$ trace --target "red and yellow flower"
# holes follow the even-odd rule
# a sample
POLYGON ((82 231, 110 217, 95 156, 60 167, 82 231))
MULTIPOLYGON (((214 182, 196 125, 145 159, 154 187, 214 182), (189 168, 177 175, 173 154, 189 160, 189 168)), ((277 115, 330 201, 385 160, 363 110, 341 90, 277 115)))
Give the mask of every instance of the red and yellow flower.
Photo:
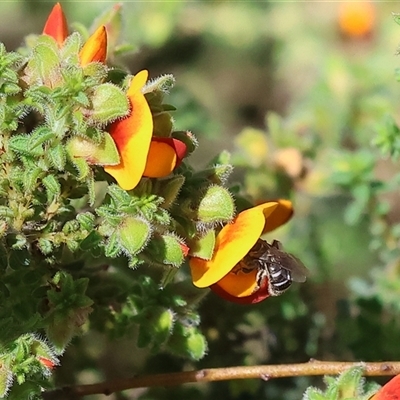
POLYGON ((193 256, 189 261, 194 285, 200 288, 208 287, 222 297, 233 302, 247 304, 260 302, 269 296, 268 282, 264 281, 261 287, 257 287, 256 270, 249 272, 233 271, 235 267, 246 255, 250 251, 262 234, 269 232, 280 226, 289 220, 293 212, 291 202, 287 200, 277 200, 264 203, 239 213, 232 223, 224 226, 217 236, 212 258, 208 260, 193 256))
MULTIPOLYGON (((109 132, 118 150, 120 158, 118 165, 108 165, 104 167, 105 171, 115 178, 118 184, 125 190, 130 190, 136 187, 142 177, 158 178, 167 176, 179 165, 186 153, 186 145, 181 141, 169 137, 161 138, 153 136, 153 116, 149 105, 143 93, 143 88, 147 82, 148 72, 144 70, 136 74, 133 78, 127 92, 131 110, 128 116, 111 124, 109 128, 109 132)), ((105 26, 100 26, 89 38, 83 46, 79 53, 80 64, 83 67, 92 62, 105 63, 107 55, 107 31, 105 26)), ((53 8, 44 27, 43 33, 54 38, 61 48, 68 34, 67 22, 59 2, 53 8)), ((91 157, 86 155, 85 159, 90 164, 91 157)), ((96 158, 98 164, 103 164, 96 158)))

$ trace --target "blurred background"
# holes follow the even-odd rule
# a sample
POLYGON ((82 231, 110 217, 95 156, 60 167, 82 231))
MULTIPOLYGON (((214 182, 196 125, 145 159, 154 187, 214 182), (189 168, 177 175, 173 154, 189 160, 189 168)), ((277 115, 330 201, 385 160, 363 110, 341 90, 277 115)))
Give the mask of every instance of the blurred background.
MULTIPOLYGON (((111 343, 102 335, 94 333, 73 341, 54 377, 57 384, 85 383, 142 373, 157 373, 187 369, 270 363, 304 362, 310 359, 354 361, 399 360, 400 310, 400 223, 399 167, 400 137, 396 122, 399 118, 400 94, 397 70, 400 60, 396 53, 400 40, 400 29, 392 13, 400 13, 400 6, 395 2, 294 2, 169 1, 142 2, 123 2, 124 39, 134 45, 134 52, 123 59, 134 74, 145 67, 152 77, 171 72, 178 81, 167 101, 178 108, 174 114, 177 129, 190 129, 201 143, 190 160, 195 167, 202 167, 222 150, 230 150, 235 170, 230 182, 235 189, 237 185, 255 201, 284 197, 294 201, 295 215, 291 222, 266 238, 281 240, 286 250, 300 258, 311 272, 307 284, 295 285, 284 295, 253 306, 231 305, 211 293, 200 305, 201 327, 209 343, 208 355, 201 362, 193 363, 165 354, 153 354, 137 349, 131 340, 121 340, 111 343)), ((113 399, 202 399, 251 400, 255 399, 284 400, 300 399, 307 385, 321 385, 321 378, 304 377, 265 382, 258 380, 224 382, 178 387, 133 390, 107 397, 113 399)), ((0 36, 8 50, 17 48, 28 33, 40 33, 54 3, 45 1, 0 2, 1 15, 0 36)), ((61 1, 69 22, 88 26, 115 2, 61 1)), ((102 399, 106 396, 92 396, 87 399, 102 399)))

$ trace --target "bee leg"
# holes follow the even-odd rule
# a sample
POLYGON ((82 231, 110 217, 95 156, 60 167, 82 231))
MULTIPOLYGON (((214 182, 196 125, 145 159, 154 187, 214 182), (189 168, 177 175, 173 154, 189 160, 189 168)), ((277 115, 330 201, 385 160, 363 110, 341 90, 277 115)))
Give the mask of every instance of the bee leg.
POLYGON ((274 247, 279 250, 282 250, 283 247, 281 242, 277 240, 273 240, 272 244, 270 245, 273 247, 274 247))

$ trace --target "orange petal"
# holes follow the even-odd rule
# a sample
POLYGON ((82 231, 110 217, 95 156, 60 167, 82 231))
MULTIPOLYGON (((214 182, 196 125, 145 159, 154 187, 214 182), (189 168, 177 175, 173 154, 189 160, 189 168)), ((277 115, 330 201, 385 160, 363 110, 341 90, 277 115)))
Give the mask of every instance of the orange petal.
POLYGON ((192 278, 194 285, 201 288, 210 286, 217 282, 230 272, 234 267, 249 251, 260 237, 265 224, 265 220, 275 209, 279 204, 276 202, 268 202, 241 212, 231 224, 227 224, 219 233, 216 240, 213 256, 209 261, 194 257, 188 262, 191 268, 192 278))
POLYGON ((168 143, 159 141, 152 140, 150 146, 149 152, 148 153, 146 167, 143 174, 144 176, 151 177, 155 178, 164 177, 170 174, 174 170, 177 161, 177 157, 174 149, 168 143))
POLYGON ((256 278, 257 270, 253 270, 252 272, 246 273, 240 271, 228 273, 225 277, 218 281, 217 285, 229 294, 235 297, 244 297, 249 296, 255 292, 257 288, 256 278))
POLYGON ((352 1, 348 1, 340 4, 339 13, 339 26, 342 33, 350 37, 354 37, 359 38, 368 35, 373 29, 375 22, 375 17, 376 13, 374 5, 368 1, 360 1, 356 2, 352 1))
POLYGON ((121 162, 118 165, 105 167, 104 170, 115 178, 122 189, 130 190, 136 187, 143 175, 145 168, 151 140, 153 128, 153 124, 151 112, 148 104, 141 90, 147 80, 148 72, 144 70, 136 74, 133 79, 127 93, 132 109, 130 114, 127 118, 114 122, 110 128, 110 133, 115 142, 120 155, 121 162))
POLYGON ((268 283, 269 282, 265 281, 262 287, 251 295, 244 297, 237 297, 225 291, 219 284, 215 284, 210 287, 211 290, 224 299, 235 303, 242 304, 254 304, 260 302, 269 297, 268 283))
POLYGON ((43 30, 43 34, 49 35, 55 39, 59 46, 61 46, 68 35, 68 31, 67 22, 65 15, 59 2, 53 8, 51 12, 48 17, 43 30))
POLYGON ((186 154, 186 145, 182 142, 173 138, 161 138, 153 137, 150 146, 145 170, 143 174, 144 176, 156 178, 168 176, 181 162, 186 154))
POLYGON ((369 399, 371 400, 391 400, 400 399, 400 375, 398 375, 393 378, 381 388, 380 389, 374 396, 369 399))
POLYGON ((85 66, 92 62, 99 62, 104 63, 106 59, 107 53, 107 32, 105 26, 100 26, 89 38, 81 49, 79 54, 81 66, 85 66))
POLYGON ((263 230, 263 234, 272 231, 285 223, 292 217, 293 213, 293 209, 291 201, 282 199, 273 200, 278 204, 273 213, 269 215, 266 221, 265 226, 263 230))

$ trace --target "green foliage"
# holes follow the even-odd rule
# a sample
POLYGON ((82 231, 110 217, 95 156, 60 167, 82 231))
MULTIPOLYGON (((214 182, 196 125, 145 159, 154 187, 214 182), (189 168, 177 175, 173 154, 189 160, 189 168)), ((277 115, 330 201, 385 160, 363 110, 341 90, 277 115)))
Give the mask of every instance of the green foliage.
MULTIPOLYGON (((161 179, 143 178, 133 191, 122 190, 100 167, 120 163, 118 150, 108 131, 109 125, 130 113, 126 90, 130 75, 117 56, 130 47, 121 40, 121 13, 116 6, 97 19, 110 27, 108 66, 96 62, 80 67, 79 50, 90 34, 82 25, 60 46, 49 36, 31 36, 17 52, 10 52, 0 43, 0 348, 1 352, 0 394, 12 399, 41 398, 41 391, 53 385, 49 377, 60 356, 62 367, 53 371, 56 384, 84 382, 89 372, 98 380, 134 373, 166 372, 198 368, 265 363, 302 362, 312 358, 374 361, 398 359, 400 271, 398 196, 399 173, 398 87, 392 76, 399 62, 392 55, 398 36, 397 26, 386 19, 395 6, 375 3, 377 27, 365 38, 351 38, 338 32, 336 4, 312 7, 299 3, 243 2, 197 2, 126 3, 123 14, 134 47, 146 45, 138 63, 149 69, 176 72, 180 86, 172 90, 175 81, 171 73, 152 80, 144 88, 157 136, 176 138, 185 144, 196 168, 184 161, 171 176, 161 179), (282 240, 286 249, 300 258, 310 271, 306 285, 252 307, 229 304, 211 294, 192 287, 186 263, 187 245, 191 256, 211 257, 215 243, 215 230, 233 218, 235 212, 252 206, 244 191, 257 202, 286 196, 296 204, 292 223, 267 238, 282 240)), ((139 395, 143 399, 209 398, 290 400, 309 399, 367 399, 372 390, 363 384, 361 367, 325 381, 327 388, 322 390, 319 377, 264 381, 237 381, 172 389, 152 388, 139 395)), ((89 25, 104 5, 94 2, 76 8, 65 2, 67 12, 89 25)), ((30 17, 46 6, 43 2, 25 2, 30 17)), ((4 4, 4 27, 11 4, 4 4)), ((42 27, 43 15, 33 17, 42 27)))
POLYGON ((329 377, 325 377, 325 383, 327 387, 325 391, 310 387, 304 394, 303 400, 360 400, 368 400, 377 390, 379 386, 375 385, 366 389, 364 388, 365 380, 362 376, 363 370, 362 364, 361 366, 352 368, 340 374, 337 378, 329 377))

